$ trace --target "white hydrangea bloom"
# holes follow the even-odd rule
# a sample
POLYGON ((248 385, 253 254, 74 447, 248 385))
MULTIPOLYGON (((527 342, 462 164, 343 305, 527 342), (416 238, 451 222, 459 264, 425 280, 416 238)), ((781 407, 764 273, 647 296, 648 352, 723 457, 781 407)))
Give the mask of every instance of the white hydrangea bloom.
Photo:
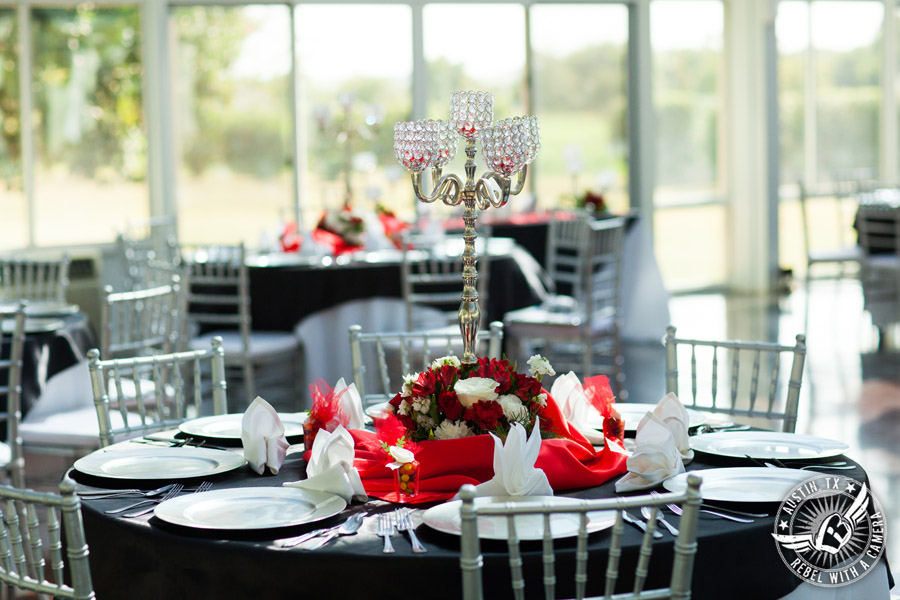
POLYGON ((426 429, 433 429, 435 426, 435 421, 429 416, 422 414, 417 414, 415 418, 418 425, 426 429))
POLYGON ((400 404, 397 412, 401 415, 407 415, 410 413, 411 407, 409 403, 404 399, 400 404))
POLYGON ((442 366, 447 365, 460 369, 461 363, 457 356, 449 355, 435 359, 430 366, 433 368, 438 368, 442 366))
POLYGON ((503 409, 504 416, 510 421, 516 421, 528 416, 528 410, 517 396, 510 394, 498 396, 497 401, 503 409))
POLYGON ((407 374, 403 376, 404 382, 401 389, 401 397, 407 398, 412 396, 412 390, 413 386, 416 382, 419 376, 418 372, 413 374, 407 374))
POLYGON ((489 378, 475 377, 469 377, 471 378, 458 380, 454 387, 454 391, 457 393, 459 400, 465 408, 469 408, 478 401, 485 400, 491 401, 496 400, 498 395, 495 389, 498 383, 494 380, 489 378))
POLYGON ((538 354, 530 357, 527 362, 532 377, 537 377, 545 375, 556 375, 555 371, 547 359, 538 354))
POLYGON ((422 397, 415 397, 411 402, 412 409, 421 413, 426 413, 430 410, 431 404, 431 399, 422 397))
POLYGON ((436 439, 455 439, 467 437, 472 435, 472 429, 463 421, 450 421, 449 419, 445 419, 438 427, 434 429, 434 434, 436 439))

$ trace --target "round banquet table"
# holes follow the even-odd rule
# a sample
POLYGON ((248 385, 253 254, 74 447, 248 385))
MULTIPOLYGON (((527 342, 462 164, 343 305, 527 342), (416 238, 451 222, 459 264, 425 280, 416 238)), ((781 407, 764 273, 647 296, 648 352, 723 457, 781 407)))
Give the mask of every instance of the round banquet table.
MULTIPOLYGON (((26 318, 26 333, 23 352, 22 385, 21 403, 22 415, 26 415, 47 387, 47 382, 55 375, 84 360, 88 350, 98 346, 96 337, 86 315, 80 311, 73 314, 49 318, 26 318)), ((3 347, 0 351, 0 356, 8 356, 9 350, 7 336, 4 336, 3 347)), ((6 374, 3 374, 0 384, 5 383, 6 374)), ((1 434, 5 437, 5 428, 1 434)))
MULTIPOLYGON (((378 297, 401 298, 401 251, 391 249, 323 259, 293 254, 273 254, 248 258, 252 322, 255 330, 291 331, 305 317, 348 301, 378 297)), ((490 260, 490 275, 487 306, 483 306, 482 322, 501 321, 505 312, 542 302, 546 294, 541 277, 543 272, 538 263, 522 248, 508 239, 491 238, 488 256, 479 255, 479 268, 485 260, 490 260)))
MULTIPOLYGON (((413 505, 413 521, 428 554, 412 554, 406 534, 398 533, 392 538, 396 554, 382 554, 382 540, 376 536, 377 514, 397 507, 379 500, 353 505, 340 514, 312 524, 256 532, 208 531, 172 525, 150 515, 129 519, 103 512, 135 502, 133 498, 83 499, 82 505, 93 579, 98 598, 160 599, 167 598, 351 598, 386 599, 419 597, 461 599, 461 580, 459 568, 459 537, 436 531, 421 523, 421 509, 430 505, 413 505), (364 510, 369 512, 358 535, 337 538, 319 551, 277 547, 275 541, 342 522, 349 514, 364 510)), ((781 562, 771 537, 777 504, 749 504, 744 509, 774 515, 747 525, 700 515, 692 597, 696 600, 727 598, 761 600, 783 598, 801 583, 781 562)), ((209 478, 213 490, 249 486, 276 486, 305 477, 305 466, 299 445, 293 447, 278 475, 258 476, 247 466, 209 478)), ((505 542, 483 541, 485 598, 509 598, 508 559, 505 542)), ((606 530, 590 534, 589 549, 594 557, 589 565, 589 593, 601 594, 610 535, 606 530)), ((675 538, 667 534, 655 543, 647 587, 667 585, 675 538)), ((575 540, 556 540, 558 594, 575 595, 567 586, 573 580, 575 540)), ((642 534, 633 527, 625 527, 619 591, 629 590, 642 534)), ((522 546, 529 597, 543 597, 539 541, 522 546)), ((80 490, 133 487, 135 482, 93 478, 73 469, 69 472, 80 490)), ((746 466, 746 461, 698 454, 688 470, 726 466, 746 466)), ((559 494, 581 498, 614 497, 614 479, 598 487, 559 494)), ((858 464, 855 469, 838 473, 861 480, 867 476, 858 464)), ((149 490, 161 485, 160 481, 141 482, 149 490)), ((867 576, 887 578, 886 570, 867 576)))

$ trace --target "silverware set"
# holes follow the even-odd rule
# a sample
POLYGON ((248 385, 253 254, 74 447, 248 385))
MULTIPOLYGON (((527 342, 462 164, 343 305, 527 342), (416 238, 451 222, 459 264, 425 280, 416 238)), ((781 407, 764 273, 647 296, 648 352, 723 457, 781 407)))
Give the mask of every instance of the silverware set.
POLYGON ((395 553, 391 538, 397 531, 408 533, 413 553, 426 553, 427 549, 420 542, 415 533, 412 521, 410 509, 405 507, 401 507, 390 513, 381 513, 378 517, 378 523, 377 536, 384 538, 383 549, 383 553, 395 553))
POLYGON ((361 512, 350 516, 347 520, 340 524, 330 527, 314 530, 298 536, 279 541, 278 546, 284 548, 289 548, 297 546, 305 542, 315 539, 316 540, 311 546, 303 548, 307 550, 314 550, 324 546, 333 539, 339 536, 354 535, 361 527, 364 519, 368 513, 366 512, 361 512))
MULTIPOLYGON (((184 485, 180 483, 174 483, 143 494, 144 499, 124 507, 103 511, 107 514, 120 514, 124 518, 132 518, 142 516, 148 514, 154 510, 155 506, 176 496, 183 491, 185 491, 184 485)), ((188 491, 195 493, 207 491, 212 487, 211 481, 204 481, 196 488, 188 491)), ((123 497, 128 494, 115 494, 107 496, 102 496, 98 495, 90 496, 91 498, 116 497, 123 497)))
MULTIPOLYGON (((719 506, 713 506, 706 504, 702 504, 700 512, 728 520, 741 523, 753 523, 758 518, 765 518, 769 516, 767 513, 752 513, 719 506)), ((677 516, 681 516, 683 512, 682 507, 668 502, 666 506, 671 512, 677 516)), ((651 491, 652 497, 661 495, 655 491, 651 491)))

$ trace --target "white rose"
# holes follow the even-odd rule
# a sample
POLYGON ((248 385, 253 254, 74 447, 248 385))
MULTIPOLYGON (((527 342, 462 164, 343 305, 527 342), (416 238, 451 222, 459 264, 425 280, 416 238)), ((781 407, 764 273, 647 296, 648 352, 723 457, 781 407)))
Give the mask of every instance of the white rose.
POLYGON ((401 463, 407 463, 411 462, 415 459, 414 454, 410 451, 398 446, 391 446, 389 449, 389 453, 396 462, 401 463))
POLYGON ((475 377, 458 380, 453 389, 457 394, 460 401, 465 408, 469 408, 478 401, 485 400, 494 401, 498 396, 495 390, 497 383, 495 380, 489 378, 475 377))
POLYGON ((544 375, 556 375, 555 371, 547 359, 538 354, 530 357, 527 362, 531 372, 532 377, 536 377, 544 375))
POLYGON ((505 394, 497 398, 497 401, 503 409, 504 416, 510 421, 516 421, 523 417, 527 416, 528 412, 526 408, 517 396, 510 394, 505 394))

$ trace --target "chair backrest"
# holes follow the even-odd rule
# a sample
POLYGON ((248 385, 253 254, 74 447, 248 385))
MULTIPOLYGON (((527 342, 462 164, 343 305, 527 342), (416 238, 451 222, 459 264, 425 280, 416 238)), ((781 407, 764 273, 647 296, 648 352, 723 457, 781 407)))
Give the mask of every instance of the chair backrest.
POLYGON ((108 359, 112 358, 167 353, 173 352, 178 334, 181 330, 181 320, 184 316, 180 311, 180 287, 177 277, 167 285, 136 291, 114 293, 110 286, 104 287, 104 296, 101 306, 101 355, 108 359))
POLYGON ((586 251, 588 247, 590 217, 585 213, 578 212, 574 213, 566 213, 566 219, 555 213, 549 222, 545 263, 548 275, 553 286, 552 293, 571 295, 579 304, 585 300, 586 292, 584 288, 585 276, 584 272, 586 251))
POLYGON ((203 412, 206 401, 211 398, 213 414, 226 414, 227 408, 224 351, 221 346, 221 338, 214 337, 209 349, 121 359, 101 360, 99 350, 89 350, 88 355, 94 401, 99 423, 100 446, 107 446, 116 441, 174 427, 189 418, 198 416, 203 412), (127 398, 123 390, 132 381, 134 386, 136 402, 117 402, 115 398, 127 398), (147 379, 153 380, 153 386, 141 386, 140 382, 147 379), (113 425, 112 413, 117 413, 116 426, 113 425))
MULTIPOLYGON (((460 563, 464 600, 481 600, 484 596, 482 585, 482 558, 478 533, 478 517, 505 517, 511 582, 514 599, 525 599, 526 580, 540 581, 544 588, 544 598, 556 599, 557 576, 555 570, 557 559, 552 532, 551 522, 560 516, 578 519, 579 526, 576 540, 574 581, 561 586, 565 588, 566 597, 585 598, 589 581, 588 525, 593 511, 616 511, 608 549, 598 549, 594 554, 607 553, 605 577, 602 588, 598 585, 592 586, 591 596, 610 598, 620 582, 620 564, 623 552, 622 543, 624 527, 623 511, 647 506, 652 510, 636 562, 631 593, 621 593, 614 596, 617 600, 648 598, 669 598, 686 599, 690 597, 693 563, 696 551, 697 524, 700 506, 700 476, 688 475, 685 492, 584 501, 572 504, 543 506, 536 502, 479 504, 475 501, 475 487, 469 484, 463 486, 459 493, 462 503, 460 511, 461 521, 460 563), (644 590, 653 548, 653 534, 657 529, 656 514, 667 503, 683 505, 683 514, 679 522, 679 534, 674 545, 674 557, 667 587, 650 590, 644 590), (543 544, 541 556, 523 554, 520 548, 517 519, 531 527, 541 527, 543 544)), ((598 572, 596 557, 589 571, 598 572)), ((562 544, 572 544, 567 538, 562 544)), ((531 593, 528 597, 536 597, 538 593, 531 593)))
MULTIPOLYGON (((402 247, 401 278, 402 294, 407 306, 407 331, 413 331, 420 328, 414 317, 416 305, 433 307, 445 313, 447 324, 456 323, 463 287, 462 275, 464 267, 462 248, 443 239, 436 240, 429 235, 404 232, 402 236, 402 247), (459 252, 449 253, 450 249, 458 249, 459 252)), ((486 307, 490 273, 490 258, 485 255, 478 260, 476 287, 480 305, 486 307)), ((487 248, 488 237, 485 236, 483 248, 487 248)))
MULTIPOLYGON (((444 356, 462 354, 462 340, 460 334, 443 330, 439 332, 431 331, 387 333, 363 333, 360 325, 353 325, 349 329, 353 378, 364 406, 391 399, 400 389, 403 375, 423 370, 429 366, 434 359, 444 356), (374 370, 372 379, 367 379, 367 373, 370 368, 374 370), (374 387, 370 388, 367 383, 374 379, 374 387)), ((486 352, 475 351, 480 356, 499 358, 502 346, 503 326, 501 322, 491 322, 489 331, 479 331, 476 338, 479 344, 487 344, 486 352)))
POLYGON ((59 260, 36 260, 17 257, 10 257, 0 258, 0 300, 16 300, 21 299, 37 301, 46 301, 65 302, 66 291, 69 283, 70 256, 66 252, 59 260))
POLYGON ((21 417, 21 403, 23 356, 25 333, 25 303, 20 303, 15 312, 0 314, 0 387, 0 400, 5 400, 5 416, 7 423, 7 443, 10 447, 11 459, 8 466, 11 482, 17 487, 24 488, 25 480, 24 459, 21 436, 19 432, 19 424, 21 417))
POLYGON ((713 341, 676 338, 676 327, 669 326, 665 337, 666 355, 666 391, 675 393, 685 406, 709 412, 720 412, 734 416, 771 421, 782 421, 782 431, 795 432, 801 384, 806 352, 806 336, 799 333, 793 346, 770 343, 735 341, 713 341), (679 365, 684 360, 690 361, 690 377, 680 377, 679 365))
POLYGON ((249 284, 249 273, 246 265, 244 245, 231 246, 223 245, 200 246, 194 247, 183 253, 184 269, 187 287, 188 317, 191 322, 205 328, 228 329, 240 330, 244 349, 250 349, 251 315, 249 284))
POLYGON ((587 293, 586 300, 591 307, 587 314, 588 323, 597 318, 607 317, 620 319, 622 292, 622 263, 626 219, 620 217, 589 222, 586 247, 588 251, 584 257, 584 288, 587 293))
POLYGON ((125 289, 134 290, 157 286, 164 283, 174 274, 181 274, 178 270, 180 263, 180 248, 174 235, 155 234, 151 237, 145 238, 135 238, 126 233, 122 233, 117 236, 117 243, 126 268, 126 278, 125 289))
POLYGON ((80 500, 75 493, 75 483, 66 477, 59 485, 60 494, 21 489, 9 486, 0 486, 0 575, 0 581, 19 590, 48 594, 55 598, 90 600, 95 598, 89 564, 89 551, 84 532, 80 500), (45 558, 42 531, 47 537, 46 551, 49 564, 45 558))
POLYGON ((817 250, 832 250, 855 245, 852 225, 856 207, 856 196, 864 186, 860 179, 843 179, 814 187, 806 184, 802 181, 798 182, 798 197, 800 206, 804 248, 808 261, 817 250))

